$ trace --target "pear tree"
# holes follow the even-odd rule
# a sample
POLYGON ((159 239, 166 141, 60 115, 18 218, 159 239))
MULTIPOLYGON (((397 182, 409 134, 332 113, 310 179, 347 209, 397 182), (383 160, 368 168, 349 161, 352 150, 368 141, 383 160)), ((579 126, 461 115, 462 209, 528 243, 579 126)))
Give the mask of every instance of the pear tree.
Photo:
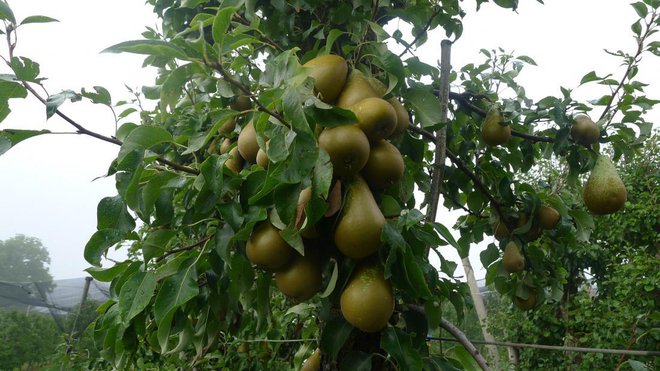
MULTIPOLYGON (((463 334, 443 317, 442 304, 449 301, 460 315, 469 302, 466 286, 454 277, 455 265, 442 256, 450 248, 467 257, 471 246, 493 235, 498 239, 481 254, 489 284, 523 311, 559 301, 566 272, 534 241, 540 237, 566 249, 589 236, 595 214, 613 213, 625 206, 626 192, 603 148, 613 148, 614 159, 632 158, 653 127, 644 117, 659 102, 645 96, 643 83, 635 79, 641 58, 659 56, 658 42, 651 39, 659 24, 660 0, 645 0, 631 4, 640 18, 631 26, 638 49, 633 55, 619 52, 625 71, 618 80, 588 72, 579 84, 596 83, 612 87, 610 93, 588 102, 575 99, 567 88, 560 95, 531 100, 515 76, 534 59, 500 50, 482 50, 484 59, 452 70, 423 62, 414 54, 433 30, 444 32, 450 41, 461 37, 465 3, 454 1, 343 1, 147 0, 162 22, 161 29, 147 28, 142 38, 109 46, 104 52, 143 54, 144 65, 158 68, 156 82, 135 92, 135 100, 113 103, 106 89, 70 91, 44 96, 38 88, 45 83, 36 61, 14 53, 21 28, 53 20, 42 15, 17 20, 7 2, 0 0, 0 15, 8 48, 3 58, 11 72, 0 79, 0 120, 9 115, 9 100, 34 95, 43 101, 48 116, 68 117, 62 103, 86 100, 116 109, 119 125, 114 136, 104 136, 69 118, 77 132, 120 147, 105 176, 115 178, 117 195, 99 200, 97 229, 83 249, 94 279, 110 282, 111 299, 102 305, 93 331, 104 360, 118 368, 169 365, 204 368, 445 370, 477 365, 486 370, 489 364, 463 334), (529 171, 541 158, 555 158, 566 170, 562 189, 524 183, 517 174, 529 171), (456 337, 462 345, 438 350, 426 338, 443 330, 456 337), (465 212, 454 227, 435 221, 439 207, 465 212), (103 257, 114 247, 129 251, 127 260, 102 265, 103 257), (582 190, 582 180, 594 169, 584 189, 585 203, 573 203, 564 195, 582 190), (402 23, 413 27, 410 36, 396 27, 402 23), (153 109, 137 104, 140 99, 154 101, 153 109), (430 264, 429 254, 439 257, 439 267, 430 264), (405 49, 401 54, 391 50, 397 43, 405 49), (449 228, 461 233, 456 240, 449 228)), ((0 132, 0 154, 20 142, 49 132, 4 127, 0 132)), ((496 0, 498 6, 515 10, 518 1, 496 0)))

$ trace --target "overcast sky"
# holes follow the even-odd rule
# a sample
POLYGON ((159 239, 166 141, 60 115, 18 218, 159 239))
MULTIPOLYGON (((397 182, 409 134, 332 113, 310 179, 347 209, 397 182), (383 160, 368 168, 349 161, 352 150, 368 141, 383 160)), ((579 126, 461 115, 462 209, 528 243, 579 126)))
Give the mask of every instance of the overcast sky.
MULTIPOLYGON (((113 179, 93 180, 103 175, 119 148, 90 138, 71 135, 52 135, 34 138, 20 144, 0 157, 0 239, 6 239, 18 233, 40 238, 51 254, 51 272, 56 279, 81 277, 88 265, 83 258, 83 247, 96 228, 96 206, 101 198, 116 195, 113 179)), ((560 95, 559 86, 576 89, 582 76, 595 69, 599 75, 612 72, 618 80, 623 72, 619 60, 604 53, 604 48, 634 52, 635 45, 629 27, 637 16, 626 0, 551 0, 542 5, 530 0, 523 0, 517 14, 486 3, 478 14, 471 11, 464 23, 465 32, 452 49, 452 65, 457 68, 469 63, 483 61, 478 49, 499 47, 535 58, 539 67, 526 67, 519 80, 532 98, 539 99, 548 95, 560 95)), ((20 31, 16 55, 28 57, 40 63, 42 75, 48 77, 46 85, 50 93, 99 85, 109 88, 114 101, 130 98, 123 84, 134 88, 153 84, 153 71, 141 69, 142 57, 125 54, 99 54, 100 50, 122 41, 140 38, 140 33, 157 22, 149 7, 136 0, 93 1, 87 0, 8 0, 18 19, 37 14, 59 18, 60 23, 27 26, 20 31)), ((1 128, 46 129, 54 131, 72 131, 59 117, 45 121, 45 108, 35 99, 10 101, 12 112, 1 128)), ((90 129, 111 136, 114 126, 112 115, 107 108, 83 103, 67 104, 60 109, 90 129)), ((647 90, 648 96, 660 98, 660 82, 657 74, 660 69, 660 58, 647 54, 638 78, 654 85, 647 90)), ((445 34, 440 31, 432 35, 426 47, 415 52, 425 61, 434 65, 439 57, 439 44, 445 34)), ((594 85, 578 88, 573 96, 583 99, 607 94, 608 89, 594 85)), ((480 249, 476 246, 470 255, 478 279, 486 274, 477 257, 480 249)), ((451 225, 456 216, 441 210, 438 218, 451 225)), ((458 261, 458 257, 447 248, 447 256, 458 261)), ((474 1, 462 1, 463 6, 473 7, 474 1)), ((652 116, 656 123, 660 115, 656 108, 652 116)), ((4 44, 0 50, 6 55, 4 44)))

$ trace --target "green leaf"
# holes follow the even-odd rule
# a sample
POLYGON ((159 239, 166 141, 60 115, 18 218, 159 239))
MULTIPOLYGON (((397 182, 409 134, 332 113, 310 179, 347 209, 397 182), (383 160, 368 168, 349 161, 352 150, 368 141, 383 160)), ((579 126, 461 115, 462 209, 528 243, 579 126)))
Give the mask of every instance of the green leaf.
POLYGON ((13 24, 16 24, 16 20, 14 15, 11 9, 7 3, 3 0, 0 0, 0 19, 2 20, 6 20, 13 24))
POLYGON ((531 65, 537 66, 537 64, 532 58, 527 56, 521 55, 522 56, 518 56, 517 59, 527 63, 531 65))
POLYGON ((37 82, 37 78, 40 72, 39 64, 26 57, 13 57, 11 61, 10 66, 16 75, 16 79, 23 81, 37 82))
POLYGON ((46 107, 47 118, 51 118, 55 114, 57 110, 66 100, 70 100, 72 102, 76 102, 81 100, 81 96, 74 92, 70 90, 66 90, 56 94, 51 95, 47 98, 46 107))
POLYGON ((489 267, 492 263, 498 259, 500 255, 500 251, 499 250, 495 245, 496 244, 489 244, 487 248, 480 253, 480 259, 482 263, 483 267, 489 267))
POLYGON ((20 142, 29 138, 40 135, 51 133, 47 130, 28 130, 8 129, 0 130, 0 156, 6 152, 20 142))
POLYGON ((27 17, 20 23, 21 25, 35 23, 42 23, 59 22, 59 20, 50 17, 38 15, 33 15, 35 16, 29 16, 27 17))
POLYGON ((325 298, 331 295, 334 290, 335 289, 338 278, 339 272, 339 268, 337 262, 333 260, 332 262, 333 264, 333 268, 332 272, 331 277, 325 290, 320 295, 321 298, 325 298))
POLYGON ((137 271, 125 282, 120 291, 118 304, 120 316, 125 324, 127 324, 147 307, 151 300, 157 285, 156 279, 153 271, 137 271))
POLYGON ((234 7, 220 7, 217 13, 213 22, 212 29, 213 38, 216 45, 218 45, 220 50, 221 50, 224 43, 224 40, 230 25, 231 19, 234 14, 238 9, 234 7))
POLYGON ((160 105, 162 110, 165 110, 168 105, 173 110, 178 100, 184 92, 184 85, 197 73, 201 74, 204 73, 203 68, 196 64, 191 63, 176 68, 170 72, 161 87, 160 94, 160 105))
POLYGON ((392 327, 387 327, 381 335, 381 347, 396 360, 398 366, 404 370, 422 370, 422 359, 420 353, 413 347, 411 337, 401 329, 392 327))
POLYGON ((106 88, 99 86, 94 86, 93 88, 95 92, 86 91, 84 88, 81 91, 81 96, 87 98, 91 101, 96 104, 101 104, 111 106, 112 102, 110 93, 106 88))
POLYGON ((575 221, 577 230, 576 236, 579 241, 587 242, 595 226, 593 218, 589 213, 584 210, 580 209, 572 209, 569 213, 575 221))
POLYGON ((465 370, 472 370, 476 371, 481 369, 474 359, 466 349, 461 345, 457 345, 447 351, 451 357, 459 361, 465 370))
POLYGON ((193 259, 188 265, 182 264, 181 270, 176 274, 165 279, 156 297, 154 308, 154 313, 156 321, 160 326, 177 308, 183 305, 199 294, 199 289, 197 283, 197 274, 193 259))
POLYGON ((352 332, 353 328, 349 323, 345 321, 343 317, 335 317, 326 324, 321 335, 320 346, 323 352, 327 353, 331 360, 335 360, 340 350, 352 332))
POLYGON ((167 229, 159 229, 149 234, 145 240, 142 245, 142 249, 145 261, 146 262, 154 258, 162 256, 166 248, 169 243, 176 235, 176 231, 171 230, 167 229))
POLYGON ((114 266, 107 268, 95 267, 91 267, 84 270, 87 272, 95 279, 102 282, 110 282, 116 277, 123 273, 131 263, 132 262, 128 260, 114 265, 114 266))
POLYGON ((648 371, 649 369, 647 365, 642 362, 634 360, 628 360, 623 364, 627 363, 634 371, 648 371))
POLYGON ((437 300, 431 300, 426 302, 424 306, 429 330, 434 330, 439 327, 441 322, 442 312, 442 307, 441 303, 437 300))
POLYGON ((467 257, 469 253, 469 246, 464 243, 460 243, 456 241, 450 231, 443 225, 439 223, 432 223, 432 224, 441 237, 445 239, 450 245, 454 247, 462 258, 467 257))
POLYGON ((406 95, 406 100, 413 108, 414 115, 417 121, 421 123, 422 127, 427 127, 439 124, 442 120, 441 104, 437 97, 426 89, 422 88, 413 88, 406 95))
POLYGON ((631 25, 631 29, 635 35, 639 36, 641 35, 642 29, 641 20, 639 20, 637 21, 631 25))
POLYGON ((84 249, 84 256, 86 261, 95 266, 100 266, 101 258, 110 247, 123 240, 124 233, 116 229, 110 228, 96 231, 87 243, 84 249))
POLYGON ((27 89, 20 84, 19 82, 1 79, 0 80, 0 101, 6 101, 13 98, 27 98, 27 89))
POLYGON ((174 58, 183 60, 187 60, 189 59, 185 52, 180 48, 172 43, 159 40, 131 40, 133 41, 128 41, 117 44, 103 50, 102 53, 117 53, 126 52, 130 53, 148 55, 156 57, 174 58))
POLYGON ((646 5, 642 2, 635 2, 637 3, 632 3, 631 5, 634 9, 639 17, 641 18, 645 18, 648 14, 648 9, 646 5))
POLYGON ((147 125, 141 125, 129 133, 120 150, 117 159, 119 163, 131 152, 137 149, 147 149, 157 144, 172 141, 172 137, 170 133, 162 127, 147 125))
POLYGON ((116 229, 125 233, 133 230, 136 225, 134 219, 128 212, 126 205, 120 196, 103 198, 99 203, 97 209, 97 229, 116 229))
POLYGON ((590 82, 595 81, 602 80, 603 78, 597 76, 595 72, 596 71, 592 71, 584 75, 580 81, 580 85, 590 82))

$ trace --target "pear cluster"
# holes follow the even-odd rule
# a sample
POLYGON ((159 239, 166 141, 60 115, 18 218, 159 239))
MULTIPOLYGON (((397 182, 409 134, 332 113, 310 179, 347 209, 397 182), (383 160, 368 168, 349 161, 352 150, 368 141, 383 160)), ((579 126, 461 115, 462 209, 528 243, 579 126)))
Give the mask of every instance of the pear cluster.
MULTIPOLYGON (((385 279, 382 265, 376 255, 383 244, 380 237, 386 220, 378 205, 375 195, 398 183, 403 176, 405 167, 403 158, 397 147, 390 140, 398 137, 407 129, 409 122, 408 112, 396 97, 385 97, 387 90, 381 82, 354 69, 349 71, 347 62, 338 55, 324 55, 313 59, 303 65, 314 82, 314 93, 324 102, 351 111, 356 119, 353 123, 326 128, 322 123, 317 123, 317 143, 319 148, 327 153, 331 161, 335 186, 344 190, 342 199, 334 203, 342 206, 326 217, 323 229, 307 222, 304 210, 314 195, 311 187, 302 190, 298 198, 299 229, 305 245, 304 255, 299 253, 282 238, 282 233, 269 218, 255 226, 246 244, 246 254, 251 263, 260 268, 273 273, 276 285, 282 293, 296 302, 308 300, 321 290, 323 279, 322 268, 328 255, 318 250, 322 240, 347 259, 355 260, 355 266, 344 287, 336 287, 342 290, 339 299, 340 312, 348 322, 364 332, 378 332, 386 326, 394 310, 394 296, 391 284, 385 279)), ((231 155, 225 164, 232 172, 240 172, 246 163, 267 168, 270 162, 266 148, 260 148, 253 121, 242 125, 236 144, 228 140, 221 141, 219 152, 231 155)), ((220 135, 234 130, 236 123, 232 118, 219 129, 220 135)), ((242 111, 250 109, 249 101, 236 101, 242 111)), ((218 151, 217 140, 212 151, 218 151)))

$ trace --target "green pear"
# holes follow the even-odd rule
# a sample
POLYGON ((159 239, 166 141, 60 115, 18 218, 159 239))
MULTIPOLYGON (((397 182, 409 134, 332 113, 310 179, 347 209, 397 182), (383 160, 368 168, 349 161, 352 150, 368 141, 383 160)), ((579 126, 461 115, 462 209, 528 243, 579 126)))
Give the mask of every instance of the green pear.
POLYGON ((576 116, 575 115, 573 124, 571 128, 571 138, 576 142, 583 145, 589 145, 595 143, 599 139, 600 135, 600 128, 593 121, 590 117, 584 114, 580 114, 576 116))
POLYGON ((320 133, 318 141, 319 147, 327 152, 333 166, 333 173, 336 177, 353 175, 360 171, 365 165, 369 157, 370 148, 368 138, 360 128, 356 125, 343 125, 332 128, 326 128, 320 133))
POLYGON ((614 165, 608 157, 600 155, 597 159, 595 164, 584 188, 583 195, 583 199, 585 204, 589 210, 596 214, 610 214, 622 209, 627 199, 627 192, 625 186, 618 173, 614 165))
POLYGON ((520 272, 525 268, 525 260, 523 256, 520 251, 519 246, 513 241, 509 241, 505 247, 503 256, 502 261, 505 271, 509 273, 520 272))
POLYGON ((351 258, 356 259, 364 258, 376 252, 383 244, 380 237, 384 225, 386 221, 375 200, 365 180, 361 176, 356 176, 348 185, 348 192, 344 207, 337 223, 334 234, 334 238, 335 244, 341 253, 351 258))
POLYGON ((371 142, 375 142, 387 138, 393 133, 397 126, 397 113, 393 106, 388 102, 380 98, 375 97, 371 97, 362 100, 349 108, 355 115, 358 120, 358 125, 363 131, 367 137, 371 142))
POLYGON ((482 124, 481 131, 482 138, 487 145, 494 146, 504 144, 511 136, 511 127, 501 125, 502 117, 500 111, 494 107, 493 109, 489 110, 482 124))
POLYGON ((397 147, 386 140, 381 140, 371 145, 368 161, 361 172, 368 184, 375 190, 382 190, 397 183, 403 178, 405 167, 404 161, 397 147))
POLYGON ((314 88, 319 95, 321 100, 327 103, 334 102, 344 87, 347 78, 348 66, 346 61, 343 57, 336 55, 323 55, 315 58, 307 62, 302 66, 310 69, 310 76, 315 79, 314 88))
POLYGON ((364 99, 372 97, 379 97, 378 93, 372 86, 368 79, 358 70, 353 69, 350 73, 346 82, 338 98, 337 103, 338 107, 347 109, 364 99))

